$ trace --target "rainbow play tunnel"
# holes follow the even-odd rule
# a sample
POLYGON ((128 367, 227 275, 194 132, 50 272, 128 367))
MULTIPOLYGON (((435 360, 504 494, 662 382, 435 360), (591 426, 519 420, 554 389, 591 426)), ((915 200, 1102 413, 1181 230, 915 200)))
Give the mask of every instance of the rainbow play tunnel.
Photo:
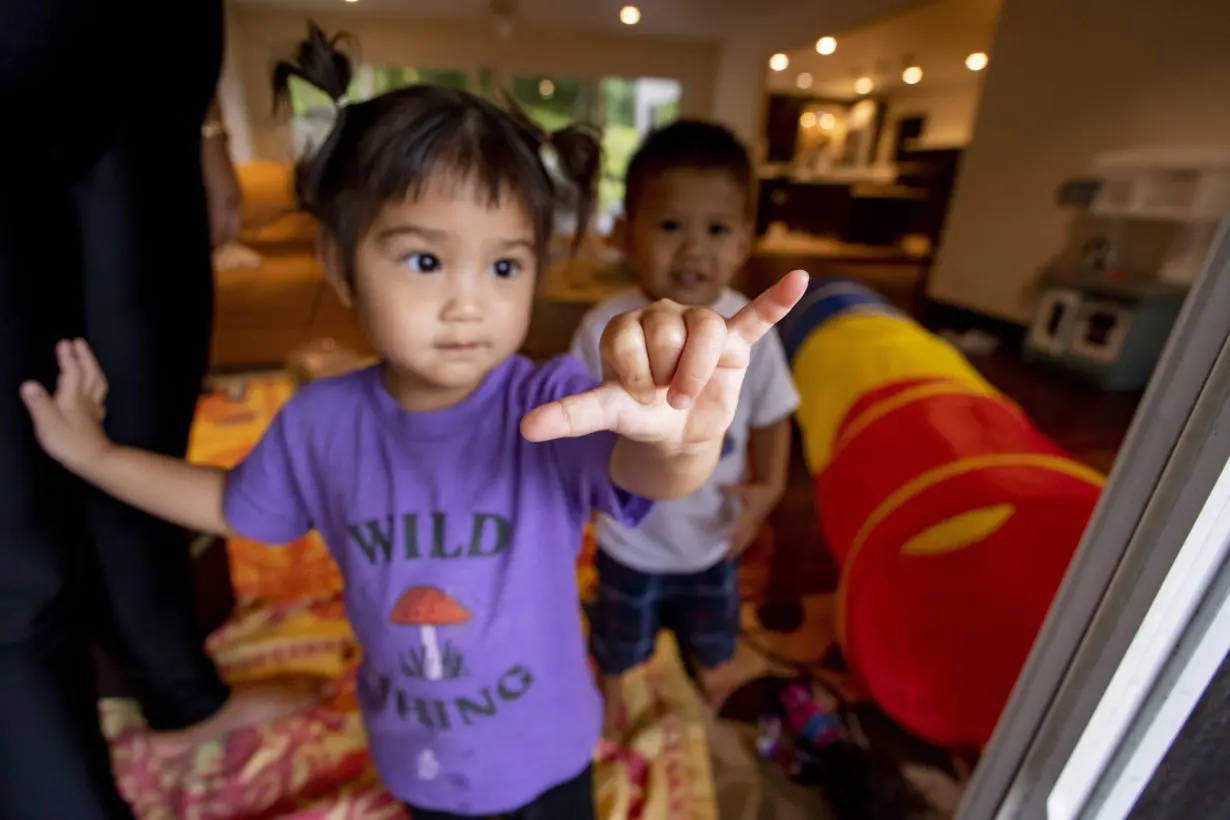
POLYGON ((815 487, 821 529, 842 570, 839 603, 840 636, 847 661, 886 713, 923 738, 948 747, 980 748, 989 738, 1100 493, 1103 477, 1070 457, 1036 429, 1022 410, 987 383, 957 350, 890 307, 872 290, 845 280, 817 280, 781 329, 803 402, 797 414, 815 487))

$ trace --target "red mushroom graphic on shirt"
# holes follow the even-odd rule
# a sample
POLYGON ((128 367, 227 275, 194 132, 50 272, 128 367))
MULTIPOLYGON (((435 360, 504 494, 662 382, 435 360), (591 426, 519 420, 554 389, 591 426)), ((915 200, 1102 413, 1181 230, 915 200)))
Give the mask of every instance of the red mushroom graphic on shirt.
MULTIPOLYGON (((462 654, 447 643, 442 653, 437 631, 439 627, 457 625, 467 622, 472 618, 470 612, 456 600, 438 588, 430 586, 418 586, 405 589, 390 614, 391 622, 398 625, 418 627, 422 649, 420 663, 413 664, 416 675, 429 680, 440 680, 446 677, 446 660, 450 673, 447 677, 456 677, 462 674, 462 654)), ((411 669, 404 669, 410 675, 411 669)))

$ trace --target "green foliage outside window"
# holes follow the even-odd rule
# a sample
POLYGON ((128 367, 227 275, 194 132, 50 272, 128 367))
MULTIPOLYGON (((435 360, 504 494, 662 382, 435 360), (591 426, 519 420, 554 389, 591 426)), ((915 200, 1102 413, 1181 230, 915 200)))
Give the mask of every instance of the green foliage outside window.
POLYGON ((512 98, 534 122, 547 131, 557 130, 584 118, 583 114, 589 108, 592 92, 587 81, 574 78, 562 78, 535 76, 517 76, 512 78, 510 90, 512 98))
MULTIPOLYGON (((335 101, 331 100, 327 94, 321 90, 297 77, 292 76, 289 81, 289 97, 293 116, 299 117, 314 109, 333 107, 335 101)), ((357 100, 357 84, 353 81, 346 96, 352 101, 357 100)))
POLYGON ((679 115, 679 105, 677 99, 654 107, 651 112, 652 127, 656 129, 664 126, 678 119, 679 115))
POLYGON ((497 101, 497 90, 493 70, 489 68, 483 68, 479 70, 478 79, 478 89, 476 93, 483 98, 492 101, 497 101))
POLYGON ((606 116, 603 131, 603 161, 599 187, 599 208, 605 212, 621 209, 625 190, 624 182, 628 163, 642 137, 636 127, 636 85, 634 81, 623 78, 606 78, 600 81, 606 116))
POLYGON ((373 69, 373 94, 380 94, 419 83, 430 84, 461 90, 468 90, 470 76, 464 71, 441 69, 425 69, 386 67, 373 69))

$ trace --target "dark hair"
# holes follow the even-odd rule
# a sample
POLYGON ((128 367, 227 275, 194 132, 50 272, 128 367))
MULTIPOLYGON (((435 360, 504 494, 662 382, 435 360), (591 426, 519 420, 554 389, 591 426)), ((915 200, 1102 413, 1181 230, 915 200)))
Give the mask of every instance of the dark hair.
POLYGON ((625 214, 631 217, 647 180, 653 176, 678 168, 721 171, 729 174, 750 197, 752 172, 750 156, 746 147, 733 132, 717 123, 694 119, 681 119, 650 133, 631 158, 626 173, 625 214))
POLYGON ((539 260, 545 260, 557 205, 570 194, 577 213, 576 249, 593 212, 601 151, 596 129, 580 123, 552 133, 543 131, 506 97, 505 109, 467 92, 428 84, 414 85, 351 104, 344 102, 353 74, 351 62, 340 46, 350 40, 344 33, 329 37, 314 23, 309 23, 309 37, 299 44, 292 60, 277 63, 273 73, 275 110, 288 104, 290 77, 297 77, 322 90, 338 103, 337 118, 327 138, 298 163, 295 174, 295 196, 300 208, 315 217, 339 246, 348 276, 353 277, 354 249, 385 203, 408 195, 418 197, 434 174, 449 174, 476 185, 493 206, 507 193, 518 198, 532 217, 539 260), (554 151, 561 174, 571 186, 571 191, 555 184, 540 154, 547 145, 554 151))

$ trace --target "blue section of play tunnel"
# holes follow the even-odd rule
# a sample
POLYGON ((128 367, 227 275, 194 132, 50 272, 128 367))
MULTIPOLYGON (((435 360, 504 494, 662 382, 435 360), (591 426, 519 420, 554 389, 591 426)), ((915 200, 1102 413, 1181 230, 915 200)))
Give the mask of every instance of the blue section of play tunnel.
POLYGON ((805 295, 786 318, 777 326, 788 358, 792 360, 809 335, 817 328, 836 316, 853 311, 865 311, 901 315, 899 311, 890 304, 876 291, 854 280, 834 277, 823 277, 812 280, 805 295))

